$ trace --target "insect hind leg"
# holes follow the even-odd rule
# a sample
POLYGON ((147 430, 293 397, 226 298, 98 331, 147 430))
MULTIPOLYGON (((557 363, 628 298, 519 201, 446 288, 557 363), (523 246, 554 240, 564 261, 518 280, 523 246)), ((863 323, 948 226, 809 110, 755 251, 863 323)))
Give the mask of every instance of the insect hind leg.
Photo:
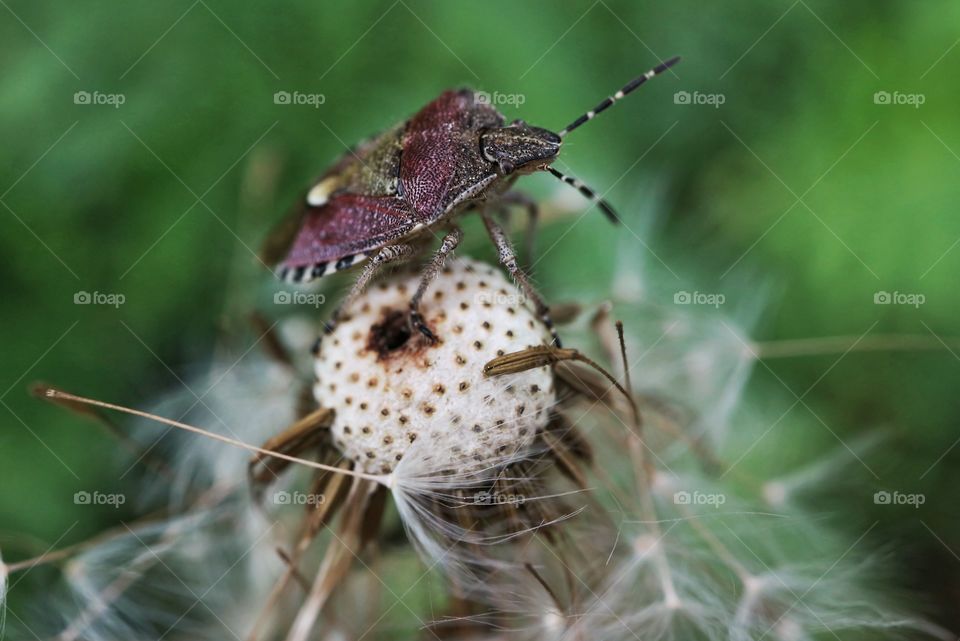
POLYGON ((499 260, 507 269, 523 291, 525 296, 533 302, 537 314, 551 334, 555 346, 560 348, 561 342, 555 328, 549 312, 549 308, 530 282, 526 273, 519 267, 515 253, 509 239, 503 229, 487 211, 481 211, 482 218, 491 239, 494 243, 498 251, 499 260))
POLYGON ((441 241, 441 245, 423 271, 418 288, 410 302, 410 322, 411 328, 417 330, 433 343, 438 339, 425 323, 419 311, 420 304, 429 286, 443 267, 448 256, 456 249, 462 238, 462 230, 454 225, 441 241))

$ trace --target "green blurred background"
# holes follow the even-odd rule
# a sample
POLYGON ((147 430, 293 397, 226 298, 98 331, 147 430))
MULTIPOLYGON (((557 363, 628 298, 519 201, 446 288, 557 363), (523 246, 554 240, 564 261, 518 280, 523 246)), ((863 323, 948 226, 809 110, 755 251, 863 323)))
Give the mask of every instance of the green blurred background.
MULTIPOLYGON (((7 560, 83 539, 129 513, 73 505, 74 491, 119 488, 116 441, 77 419, 28 396, 28 383, 40 379, 94 397, 142 406, 212 354, 222 333, 241 332, 245 313, 275 287, 252 255, 264 236, 315 174, 353 142, 409 115, 445 88, 460 85, 524 97, 523 107, 503 106, 506 115, 557 129, 659 59, 682 53, 685 62, 568 139, 563 164, 619 205, 632 230, 657 229, 657 252, 675 272, 701 274, 689 285, 749 305, 763 291, 765 311, 754 333, 758 341, 827 336, 911 335, 918 349, 843 352, 773 360, 757 369, 747 392, 809 429, 805 448, 824 452, 874 427, 891 434, 873 468, 875 488, 925 494, 922 508, 883 508, 839 494, 822 498, 821 511, 839 515, 851 541, 861 537, 888 553, 898 581, 936 619, 958 630, 950 605, 960 599, 959 447, 960 322, 956 272, 960 266, 960 128, 956 115, 960 97, 960 4, 944 0, 916 3, 879 0, 731 2, 534 1, 228 2, 224 0, 60 3, 5 0, 0 8, 0 137, 0 242, 1 338, 0 537, 7 560), (324 94, 322 106, 274 104, 277 91, 324 94), (79 291, 123 294, 123 306, 73 304, 79 291), (873 304, 880 291, 924 295, 922 306, 873 304), (75 92, 120 94, 124 104, 75 104, 75 92)), ((573 220, 554 222, 544 230, 538 280, 548 297, 564 297, 610 279, 612 250, 622 232, 591 214, 565 234, 573 220)), ((556 190, 550 176, 527 178, 527 189, 542 196, 556 190)), ((775 432, 750 454, 768 462, 778 446, 775 432)), ((485 239, 474 233, 467 251, 491 257, 485 239)))

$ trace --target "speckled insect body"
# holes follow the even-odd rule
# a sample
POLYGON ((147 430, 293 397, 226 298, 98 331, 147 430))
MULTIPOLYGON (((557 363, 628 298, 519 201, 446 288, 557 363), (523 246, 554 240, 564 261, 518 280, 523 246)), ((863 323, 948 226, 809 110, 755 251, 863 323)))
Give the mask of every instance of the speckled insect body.
MULTIPOLYGON (((420 253, 426 241, 443 232, 440 248, 427 266, 410 306, 411 326, 433 341, 437 338, 419 315, 419 302, 447 255, 459 244, 461 233, 455 222, 457 215, 477 208, 504 264, 536 307, 538 315, 552 328, 548 310, 519 267, 507 235, 490 214, 491 205, 524 204, 535 219, 536 206, 515 192, 508 191, 518 177, 543 169, 576 188, 615 221, 614 211, 588 187, 550 166, 559 154, 564 136, 679 60, 674 57, 638 77, 558 133, 525 124, 521 119, 507 124, 505 117, 471 90, 446 91, 406 121, 355 147, 314 183, 292 216, 267 247, 265 258, 279 262, 278 275, 287 282, 303 283, 367 262, 341 309, 364 289, 381 265, 407 260, 420 253)), ((336 311, 327 328, 337 321, 336 311)))

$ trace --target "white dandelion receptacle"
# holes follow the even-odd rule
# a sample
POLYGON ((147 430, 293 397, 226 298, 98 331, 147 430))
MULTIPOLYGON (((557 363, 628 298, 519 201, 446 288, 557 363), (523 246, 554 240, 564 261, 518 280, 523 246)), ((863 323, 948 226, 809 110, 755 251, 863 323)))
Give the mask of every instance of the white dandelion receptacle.
POLYGON ((323 340, 315 361, 315 395, 320 405, 335 410, 332 432, 336 446, 359 467, 371 473, 391 473, 415 442, 418 449, 428 448, 433 465, 459 467, 470 461, 481 463, 516 452, 532 444, 538 431, 547 426, 549 410, 555 399, 553 375, 549 367, 539 367, 505 379, 484 377, 483 364, 499 355, 550 342, 550 334, 525 303, 520 292, 496 268, 467 259, 457 259, 444 268, 424 298, 422 316, 440 340, 432 344, 418 334, 412 336, 406 320, 410 294, 417 288, 418 277, 394 278, 376 285, 344 312, 343 321, 323 340))

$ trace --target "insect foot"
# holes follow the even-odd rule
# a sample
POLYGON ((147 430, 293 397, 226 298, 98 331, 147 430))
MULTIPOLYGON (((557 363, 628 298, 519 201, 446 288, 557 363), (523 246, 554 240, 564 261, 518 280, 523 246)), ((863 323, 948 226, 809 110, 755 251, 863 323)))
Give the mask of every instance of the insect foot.
POLYGON ((411 328, 419 332, 428 340, 432 343, 436 343, 438 338, 424 321, 422 314, 411 306, 409 318, 411 328))
POLYGON ((500 355, 550 343, 550 333, 526 304, 524 296, 497 268, 462 257, 440 271, 411 326, 409 296, 418 281, 417 275, 397 274, 377 284, 352 302, 331 334, 325 337, 315 359, 315 396, 322 406, 334 411, 331 433, 337 448, 367 473, 390 474, 414 447, 426 466, 463 470, 475 465, 484 466, 529 447, 549 423, 550 408, 555 404, 554 375, 549 366, 537 367, 508 378, 485 377, 483 364, 500 355), (443 340, 429 340, 422 328, 443 340))

